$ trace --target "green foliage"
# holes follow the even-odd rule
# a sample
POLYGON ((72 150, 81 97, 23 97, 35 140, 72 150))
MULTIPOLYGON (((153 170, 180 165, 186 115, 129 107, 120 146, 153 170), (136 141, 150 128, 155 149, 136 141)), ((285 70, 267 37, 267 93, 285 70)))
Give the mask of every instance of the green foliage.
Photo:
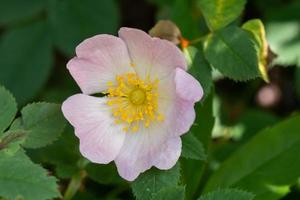
POLYGON ((22 109, 21 114, 22 112, 22 125, 24 129, 30 131, 25 142, 24 147, 29 148, 37 148, 45 146, 52 143, 55 139, 56 140, 63 130, 65 126, 66 121, 65 121, 61 111, 60 105, 56 104, 46 103, 35 103, 29 105, 22 109))
POLYGON ((14 155, 19 149, 21 144, 24 143, 26 135, 28 134, 28 132, 24 130, 11 130, 13 131, 8 131, 3 134, 0 138, 0 151, 1 151, 8 155, 14 155))
POLYGON ((197 13, 199 12, 196 7, 195 5, 194 7, 194 1, 186 0, 174 0, 174 1, 170 9, 171 9, 170 19, 171 19, 177 24, 181 31, 184 37, 188 37, 190 39, 194 39, 192 38, 198 37, 203 29, 202 27, 194 26, 194 24, 199 24, 206 23, 201 21, 200 14, 197 13))
POLYGON ((184 156, 182 157, 198 160, 206 160, 206 157, 202 143, 191 133, 187 133, 189 134, 185 134, 182 138, 182 152, 181 156, 184 156))
POLYGON ((184 200, 185 187, 183 186, 172 186, 174 187, 169 187, 162 190, 155 194, 152 199, 157 200, 184 200))
POLYGON ((74 134, 73 129, 69 124, 62 134, 60 138, 52 143, 52 144, 40 149, 37 151, 34 149, 29 151, 32 158, 35 162, 45 163, 49 164, 54 165, 56 173, 58 177, 66 179, 66 178, 70 178, 80 170, 79 161, 83 159, 80 155, 78 145, 79 145, 78 140, 74 134), (60 150, 58 155, 57 150, 60 150))
POLYGON ((55 178, 47 175, 47 171, 38 165, 32 163, 28 157, 20 150, 13 156, 4 155, 2 151, 0 151, 0 189, 0 196, 9 199, 19 199, 42 200, 50 199, 61 196, 57 187, 55 178))
MULTIPOLYGON (((197 102, 195 109, 197 114, 196 119, 188 134, 193 134, 201 143, 204 149, 204 155, 209 155, 209 145, 211 141, 211 135, 214 124, 214 120, 212 104, 212 100, 213 94, 210 94, 205 100, 202 104, 197 102)), ((194 199, 195 196, 203 175, 205 169, 206 163, 202 160, 182 159, 181 162, 183 181, 186 186, 186 199, 194 199)), ((183 151, 184 153, 184 148, 183 151)))
POLYGON ((259 76, 258 63, 257 49, 257 45, 253 37, 250 33, 239 28, 234 26, 231 26, 224 29, 222 29, 210 36, 209 37, 205 45, 205 55, 211 65, 218 70, 224 75, 230 78, 235 80, 244 81, 255 78, 259 76))
POLYGON ((228 126, 221 124, 217 123, 214 128, 214 132, 217 131, 222 131, 221 135, 223 134, 224 140, 215 145, 214 144, 213 154, 217 163, 225 160, 230 155, 237 150, 246 142, 260 131, 265 128, 274 125, 281 120, 275 115, 271 113, 260 110, 250 109, 245 111, 241 115, 234 126, 228 126), (231 137, 232 141, 228 141, 227 137, 231 137), (237 138, 236 132, 240 133, 237 138))
POLYGON ((100 199, 175 200, 290 200, 299 199, 300 157, 299 115, 281 122, 281 118, 299 109, 300 85, 300 69, 283 69, 276 65, 274 70, 270 69, 270 80, 267 71, 267 67, 274 57, 267 44, 278 56, 272 64, 290 65, 300 65, 299 49, 300 43, 299 4, 298 0, 258 0, 248 1, 246 8, 246 0, 152 0, 142 1, 90 0, 2 0, 0 4, 0 77, 0 93, 0 199, 7 200, 20 199, 29 200, 60 199, 62 193, 65 200, 100 199), (117 34, 118 25, 139 28, 147 32, 154 22, 155 13, 158 19, 172 20, 175 24, 169 26, 161 25, 157 32, 179 44, 188 64, 188 71, 203 85, 204 97, 195 106, 196 118, 190 130, 182 138, 182 153, 178 164, 169 170, 149 169, 142 174, 131 184, 120 177, 114 163, 103 165, 92 163, 82 156, 79 151, 79 142, 70 123, 63 132, 65 121, 61 112, 60 103, 71 95, 80 92, 65 66, 71 56, 75 55, 75 47, 82 41, 97 34, 117 34), (247 82, 237 83, 222 77, 240 81, 246 81, 260 76, 272 85, 279 86, 281 94, 277 105, 266 110, 258 107, 256 96, 260 94, 262 81, 258 79, 247 82), (58 104, 42 103, 29 104, 18 112, 17 101, 20 108, 32 101, 50 101, 58 104), (219 104, 213 104, 213 97, 218 97, 219 104), (248 19, 253 16, 261 19, 248 19), (44 166, 46 170, 34 162, 44 166))
POLYGON ((299 11, 300 7, 300 3, 298 2, 293 4, 281 6, 279 8, 270 10, 266 17, 266 22, 267 20, 266 27, 267 37, 272 50, 279 56, 273 61, 277 64, 288 65, 296 65, 300 66, 300 33, 299 35, 300 27, 299 21, 300 19, 300 15, 299 11), (280 12, 277 10, 280 9, 280 12))
POLYGON ((24 26, 7 31, 2 37, 0 44, 0 64, 1 68, 0 79, 0 83, 2 84, 14 94, 18 103, 22 105, 30 99, 34 97, 48 78, 52 63, 52 50, 51 39, 49 34, 49 30, 45 21, 40 21, 24 26))
POLYGON ((212 79, 211 68, 207 61, 206 60, 203 52, 202 47, 198 49, 192 46, 188 46, 190 47, 183 49, 183 52, 185 56, 189 66, 189 68, 188 72, 196 78, 200 83, 203 88, 204 96, 204 98, 208 96, 211 90, 213 83, 212 79))
POLYGON ((197 200, 252 200, 254 199, 254 195, 252 194, 251 193, 236 189, 224 189, 220 190, 217 190, 202 196, 197 200))
MULTIPOLYGON (((180 168, 179 164, 176 164, 172 169, 168 170, 162 170, 154 169, 154 168, 140 175, 132 184, 132 189, 135 196, 138 200, 154 200, 158 198, 163 198, 156 195, 161 191, 167 188, 177 186, 180 176, 180 168)), ((159 194, 165 195, 163 191, 159 194)))
POLYGON ((111 184, 126 183, 120 177, 117 172, 117 170, 114 164, 105 165, 101 165, 90 163, 89 163, 86 168, 85 168, 89 177, 93 180, 101 184, 111 184))
POLYGON ((45 1, 37 0, 28 0, 24 1, 20 0, 1 0, 0 15, 0 25, 4 24, 5 25, 11 23, 15 23, 19 21, 20 20, 28 19, 28 18, 32 17, 42 11, 43 8, 45 4, 45 1))
POLYGON ((223 28, 226 26, 234 20, 241 14, 243 9, 246 2, 246 0, 225 0, 227 1, 221 0, 197 0, 199 8, 201 9, 206 20, 208 27, 213 31, 223 28))
POLYGON ((17 111, 17 105, 14 98, 9 91, 8 91, 3 87, 0 86, 0 136, 4 130, 10 125, 14 118, 17 111))
POLYGON ((245 23, 244 23, 242 27, 246 30, 250 31, 253 34, 256 41, 257 42, 259 51, 258 52, 258 63, 260 72, 263 79, 267 82, 269 82, 269 79, 267 71, 268 63, 267 64, 268 52, 268 44, 266 38, 265 29, 263 24, 261 20, 257 19, 252 19, 254 20, 250 20, 245 23))
POLYGON ((300 159, 297 153, 294 152, 300 152, 300 134, 299 136, 300 126, 299 122, 300 118, 299 115, 287 119, 271 128, 266 129, 257 134, 247 143, 226 160, 212 176, 206 186, 206 191, 210 191, 222 187, 238 187, 254 193, 257 200, 269 200, 278 199, 288 192, 288 186, 296 182, 297 179, 300 175, 299 166, 300 168, 300 159))
POLYGON ((102 33, 111 34, 117 32, 118 23, 119 22, 117 8, 113 0, 85 0, 83 4, 81 0, 53 0, 49 1, 49 5, 48 9, 52 32, 54 35, 55 44, 57 45, 62 52, 68 55, 74 55, 74 50, 77 45, 83 40, 94 35, 102 33))

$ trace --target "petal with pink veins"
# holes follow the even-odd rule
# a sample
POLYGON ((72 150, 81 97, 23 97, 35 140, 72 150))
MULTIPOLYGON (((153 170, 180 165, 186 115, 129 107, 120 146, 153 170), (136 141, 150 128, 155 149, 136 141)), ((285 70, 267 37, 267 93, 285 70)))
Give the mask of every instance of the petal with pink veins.
POLYGON ((76 51, 76 57, 69 61, 67 67, 84 94, 93 94, 102 92, 106 90, 108 81, 114 82, 116 75, 123 74, 129 72, 133 72, 131 65, 131 62, 127 48, 123 40, 117 37, 103 34, 104 35, 97 35, 93 37, 87 39, 77 46, 76 51))
POLYGON ((106 104, 106 99, 102 98, 92 97, 87 95, 81 94, 77 94, 70 97, 63 103, 62 108, 63 113, 66 119, 72 124, 75 129, 75 133, 80 140, 80 150, 83 156, 95 163, 108 163, 115 159, 119 153, 121 148, 123 145, 126 134, 122 130, 122 126, 115 124, 113 116, 111 114, 110 108, 106 104))
POLYGON ((129 53, 132 61, 135 65, 134 69, 141 78, 145 80, 148 76, 153 79, 162 79, 170 74, 174 69, 178 67, 183 69, 187 69, 186 61, 184 57, 178 47, 177 47, 169 41, 157 38, 152 38, 147 34, 141 30, 129 28, 121 28, 119 31, 119 37, 124 40, 128 48, 129 53))
POLYGON ((150 128, 142 128, 139 132, 135 133, 128 133, 125 139, 124 144, 119 154, 115 160, 119 174, 125 179, 131 181, 137 178, 139 174, 149 169, 153 166, 156 166, 161 169, 169 169, 174 166, 179 158, 181 151, 181 141, 179 137, 173 138, 169 128, 160 124, 156 124, 150 128))
POLYGON ((174 103, 174 111, 170 117, 176 122, 172 127, 175 127, 174 134, 181 135, 188 132, 193 123, 195 119, 195 113, 194 106, 195 102, 200 101, 203 96, 203 90, 199 82, 195 78, 185 71, 177 67, 175 75, 176 93, 176 100, 172 103, 174 103))
POLYGON ((175 77, 176 91, 177 95, 181 98, 185 100, 190 101, 194 103, 201 100, 201 99, 203 95, 203 90, 199 82, 191 75, 185 71, 177 67, 175 77))

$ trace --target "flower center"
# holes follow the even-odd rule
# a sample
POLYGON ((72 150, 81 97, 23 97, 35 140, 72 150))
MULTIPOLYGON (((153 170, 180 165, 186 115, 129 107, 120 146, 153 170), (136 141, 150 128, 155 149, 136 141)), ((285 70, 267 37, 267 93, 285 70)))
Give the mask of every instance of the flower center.
POLYGON ((146 92, 144 90, 140 89, 136 89, 134 90, 130 93, 129 98, 132 103, 136 105, 140 105, 143 104, 146 99, 146 92))
POLYGON ((148 128, 153 121, 163 121, 164 117, 158 111, 158 92, 157 88, 159 81, 142 80, 134 73, 128 73, 116 76, 115 83, 111 82, 106 83, 109 85, 107 92, 108 99, 107 103, 111 108, 112 114, 115 118, 115 124, 123 123, 124 127, 123 129, 125 132, 130 131, 134 132, 138 131, 141 125, 148 128))

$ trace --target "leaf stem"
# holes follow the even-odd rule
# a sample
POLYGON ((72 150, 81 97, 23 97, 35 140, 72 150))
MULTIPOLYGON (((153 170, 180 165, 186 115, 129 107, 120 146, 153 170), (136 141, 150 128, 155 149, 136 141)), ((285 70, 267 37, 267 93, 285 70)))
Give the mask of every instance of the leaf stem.
POLYGON ((71 200, 75 195, 79 189, 81 185, 83 180, 86 176, 87 175, 85 171, 86 170, 82 170, 77 173, 78 174, 73 175, 73 176, 70 182, 64 195, 63 200, 71 200))
POLYGON ((192 45, 200 42, 204 42, 208 36, 209 35, 206 35, 192 40, 191 39, 190 44, 192 44, 192 45))

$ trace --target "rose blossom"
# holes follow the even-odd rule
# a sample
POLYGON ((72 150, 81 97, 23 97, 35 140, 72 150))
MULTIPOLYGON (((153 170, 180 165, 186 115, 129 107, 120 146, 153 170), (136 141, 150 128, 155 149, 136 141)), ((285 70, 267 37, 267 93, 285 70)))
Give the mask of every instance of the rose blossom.
POLYGON ((169 169, 175 165, 181 153, 181 135, 187 132, 193 123, 195 117, 194 104, 201 99, 203 92, 199 82, 186 72, 187 68, 185 58, 179 49, 168 41, 157 38, 152 38, 144 32, 136 29, 122 27, 119 31, 119 37, 103 34, 86 39, 76 47, 76 57, 70 60, 67 67, 83 93, 71 96, 62 105, 63 114, 75 129, 75 134, 80 140, 80 150, 83 156, 95 163, 106 164, 114 160, 120 176, 130 181, 134 180, 141 173, 154 166, 160 169, 169 169), (89 96, 98 93, 103 93, 103 97, 89 96))

